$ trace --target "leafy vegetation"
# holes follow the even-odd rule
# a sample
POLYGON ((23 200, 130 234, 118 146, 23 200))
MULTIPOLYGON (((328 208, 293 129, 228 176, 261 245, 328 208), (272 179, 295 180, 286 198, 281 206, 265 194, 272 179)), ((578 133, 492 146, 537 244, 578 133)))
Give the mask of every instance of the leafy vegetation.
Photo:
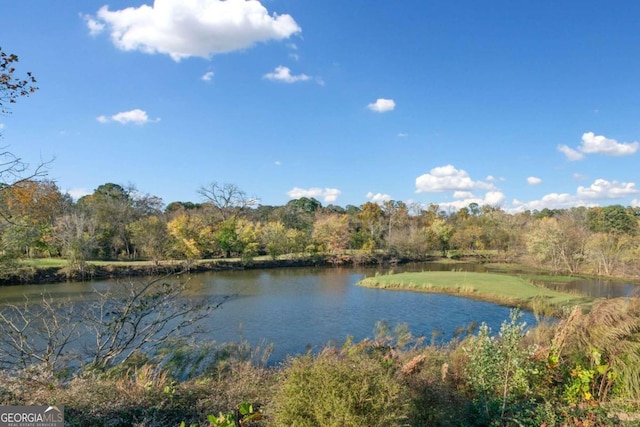
POLYGON ((444 212, 436 205, 408 205, 400 201, 389 201, 379 204, 368 202, 360 206, 324 206, 315 199, 304 198, 292 200, 283 206, 264 206, 233 184, 214 183, 200 189, 201 203, 173 202, 167 205, 157 197, 140 192, 132 185, 125 186, 109 183, 98 186, 93 193, 74 201, 52 182, 36 176, 16 181, 1 189, 0 250, 5 260, 1 265, 8 276, 10 261, 56 258, 65 259, 66 275, 83 277, 92 274, 91 264, 97 261, 147 261, 156 267, 170 259, 192 264, 204 260, 237 258, 247 265, 259 257, 304 257, 323 254, 333 257, 336 263, 379 257, 421 260, 437 257, 453 258, 472 256, 482 260, 520 263, 528 267, 549 270, 555 275, 589 274, 638 278, 640 274, 640 266, 637 261, 640 250, 640 208, 612 206, 509 214, 493 206, 471 206, 455 212, 444 212))
POLYGON ((0 372, 0 404, 63 404, 68 425, 187 426, 275 425, 318 426, 492 426, 609 426, 637 425, 640 421, 637 335, 640 331, 640 302, 636 299, 599 300, 591 309, 577 308, 558 322, 530 327, 521 322, 519 312, 515 309, 497 332, 485 326, 445 345, 430 345, 410 334, 406 327, 399 326, 393 331, 382 325, 372 338, 356 343, 349 340, 340 348, 328 347, 316 353, 291 358, 284 364, 270 367, 245 345, 192 344, 173 342, 162 353, 140 354, 108 369, 97 369, 86 366, 52 368, 36 363, 24 368, 14 367, 0 372))

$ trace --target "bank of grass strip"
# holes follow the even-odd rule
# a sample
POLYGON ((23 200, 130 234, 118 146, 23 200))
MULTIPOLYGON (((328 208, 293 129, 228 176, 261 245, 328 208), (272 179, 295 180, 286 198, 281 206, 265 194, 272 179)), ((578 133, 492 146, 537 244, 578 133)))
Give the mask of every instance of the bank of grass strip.
POLYGON ((492 302, 513 307, 518 306, 530 309, 542 300, 547 304, 559 309, 564 306, 582 305, 591 302, 592 298, 553 290, 535 285, 521 278, 502 274, 465 272, 446 271, 444 272, 415 272, 384 275, 366 278, 357 284, 361 286, 372 288, 415 291, 448 294, 492 302))

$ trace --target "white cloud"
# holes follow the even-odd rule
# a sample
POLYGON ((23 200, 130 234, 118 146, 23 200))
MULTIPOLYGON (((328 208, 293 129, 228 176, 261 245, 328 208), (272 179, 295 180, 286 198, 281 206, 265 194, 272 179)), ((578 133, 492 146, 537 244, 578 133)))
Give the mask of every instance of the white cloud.
POLYGON ((272 72, 266 74, 262 77, 270 80, 283 82, 286 83, 293 83, 301 81, 308 81, 311 77, 305 74, 293 75, 291 74, 291 70, 287 67, 283 66, 279 66, 272 72))
POLYGON ((485 182, 472 180, 466 171, 456 169, 452 164, 431 169, 430 173, 419 176, 416 180, 416 193, 429 192, 458 191, 466 191, 476 189, 481 189, 494 190, 493 184, 485 182))
POLYGON ((552 209, 564 209, 579 206, 588 206, 589 204, 573 195, 566 193, 551 193, 542 197, 541 199, 523 203, 516 200, 514 200, 515 211, 536 210, 540 211, 545 208, 552 209))
POLYGON ((101 123, 108 123, 114 121, 124 125, 124 124, 133 123, 137 125, 142 125, 151 122, 157 122, 161 120, 158 118, 154 119, 150 119, 145 111, 139 109, 135 109, 129 111, 117 113, 109 117, 102 115, 97 117, 97 121, 101 123))
POLYGON ((579 148, 581 152, 589 154, 601 154, 611 156, 626 156, 635 154, 640 147, 640 142, 624 143, 620 143, 613 139, 610 139, 603 136, 597 136, 592 132, 588 132, 582 135, 582 142, 579 148))
POLYGON ((538 177, 531 176, 527 178, 527 183, 531 185, 537 185, 541 183, 543 181, 538 177))
POLYGON ((492 206, 497 206, 504 202, 506 198, 504 194, 502 192, 498 191, 490 191, 485 194, 484 203, 485 204, 492 206))
POLYGON ((394 110, 396 105, 394 99, 389 99, 379 98, 373 103, 368 104, 367 108, 375 112, 382 113, 394 110))
POLYGON ((620 198, 640 193, 640 190, 635 188, 635 183, 630 182, 628 183, 615 181, 608 181, 604 179, 596 179, 595 182, 588 187, 579 186, 577 190, 577 195, 589 199, 609 199, 620 198))
POLYGON ((558 145, 557 147, 558 151, 562 152, 566 157, 569 161, 576 161, 584 159, 585 155, 582 153, 569 147, 566 145, 558 145))
POLYGON ((297 53, 298 47, 295 43, 291 43, 287 44, 287 47, 293 51, 291 52, 290 52, 288 56, 295 61, 297 61, 300 59, 300 55, 297 53))
POLYGON ((568 160, 573 161, 578 160, 582 160, 586 154, 600 154, 610 156, 627 156, 635 154, 640 148, 640 142, 621 143, 613 139, 607 138, 601 135, 596 135, 592 132, 588 132, 583 134, 580 146, 576 150, 564 145, 558 145, 558 150, 565 154, 568 160))
POLYGON ((208 82, 212 80, 214 76, 214 72, 212 71, 207 71, 201 78, 201 80, 208 82))
POLYGON ((4 123, 0 123, 0 129, 4 129, 5 126, 4 123))
POLYGON ((207 58, 217 54, 249 48, 257 43, 272 40, 283 40, 302 31, 290 14, 270 14, 260 1, 232 0, 188 0, 183 1, 167 0, 155 0, 152 6, 144 5, 111 11, 107 5, 99 9, 95 17, 86 16, 85 20, 91 33, 107 30, 115 47, 125 51, 139 51, 150 54, 159 53, 168 55, 176 61, 193 56, 207 58))
POLYGON ((277 160, 273 163, 277 166, 281 166, 282 165, 281 161, 277 160))
POLYGON ((75 199, 76 201, 82 197, 93 193, 83 188, 73 188, 75 189, 62 190, 62 193, 66 193, 70 195, 74 201, 75 199))
POLYGON ((573 175, 574 180, 582 181, 587 179, 587 176, 579 173, 573 173, 572 177, 573 175))
POLYGON ((516 211, 551 209, 565 209, 580 206, 592 207, 593 206, 598 206, 597 200, 622 198, 637 194, 640 194, 640 190, 635 188, 635 183, 621 183, 617 181, 609 181, 602 179, 597 179, 590 187, 578 186, 576 194, 562 193, 551 193, 544 196, 540 199, 527 202, 512 201, 516 211))
POLYGON ((474 197, 473 193, 465 191, 456 191, 453 193, 453 197, 457 199, 467 199, 474 198, 474 197))
POLYGON ((387 194, 377 193, 375 194, 371 192, 366 193, 366 198, 370 200, 371 202, 376 203, 382 203, 386 201, 392 200, 391 196, 387 194))
POLYGON ((323 198, 323 201, 328 202, 335 202, 342 191, 334 188, 323 188, 325 189, 314 187, 315 188, 304 189, 297 187, 295 187, 287 193, 289 197, 296 199, 299 198, 304 197, 323 198))
POLYGON ((397 136, 400 137, 407 137, 408 135, 408 133, 404 132, 399 132, 397 136))
POLYGON ((630 206, 633 207, 640 207, 640 199, 633 199, 632 201, 631 199, 630 206))
POLYGON ((453 201, 454 202, 444 202, 438 203, 439 207, 445 211, 450 210, 458 210, 464 207, 468 207, 472 203, 476 203, 481 206, 485 205, 494 206, 500 206, 506 199, 505 195, 499 191, 490 191, 485 194, 484 198, 476 197, 471 196, 471 197, 453 201))
POLYGON ((89 32, 91 36, 95 36, 99 34, 104 30, 105 26, 104 24, 91 17, 90 15, 81 15, 82 17, 85 21, 89 30, 89 32))

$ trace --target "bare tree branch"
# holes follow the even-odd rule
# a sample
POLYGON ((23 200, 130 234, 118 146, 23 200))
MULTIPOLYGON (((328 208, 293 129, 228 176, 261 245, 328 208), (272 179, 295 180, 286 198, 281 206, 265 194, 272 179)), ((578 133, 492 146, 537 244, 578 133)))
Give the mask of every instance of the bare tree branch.
POLYGON ((198 192, 206 201, 206 203, 213 207, 220 215, 223 221, 231 218, 235 218, 244 211, 257 205, 259 200, 257 198, 249 196, 235 184, 225 183, 220 184, 212 181, 209 185, 201 187, 198 192))

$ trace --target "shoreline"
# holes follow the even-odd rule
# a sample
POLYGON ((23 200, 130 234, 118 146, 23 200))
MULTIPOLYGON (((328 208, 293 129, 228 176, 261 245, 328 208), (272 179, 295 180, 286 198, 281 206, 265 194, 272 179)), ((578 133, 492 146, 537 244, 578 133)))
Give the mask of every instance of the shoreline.
POLYGON ((421 273, 403 273, 372 277, 366 278, 357 283, 358 286, 374 289, 398 291, 443 294, 492 303, 508 307, 521 308, 531 311, 542 311, 547 315, 562 309, 563 306, 588 305, 597 299, 580 295, 575 295, 539 287, 516 276, 491 273, 463 273, 465 284, 460 284, 459 280, 461 275, 455 272, 423 272, 421 273), (484 283, 478 283, 478 277, 483 279, 487 277, 505 282, 504 286, 508 286, 511 291, 518 287, 518 292, 505 292, 498 288, 489 290, 484 283), (447 284, 442 284, 442 277, 446 278, 447 284), (508 279, 512 283, 505 283, 508 279))
POLYGON ((261 269, 311 267, 366 266, 390 266, 412 262, 425 262, 436 261, 437 257, 427 257, 423 259, 401 258, 384 254, 359 255, 355 256, 342 254, 340 255, 315 255, 292 258, 242 260, 238 258, 200 260, 194 261, 166 261, 156 264, 150 262, 137 264, 127 263, 120 264, 116 261, 112 263, 97 264, 89 263, 84 274, 77 272, 69 275, 65 267, 43 267, 25 266, 19 273, 0 278, 0 286, 16 286, 30 284, 45 284, 121 278, 166 275, 189 272, 196 273, 214 271, 235 271, 261 269))

